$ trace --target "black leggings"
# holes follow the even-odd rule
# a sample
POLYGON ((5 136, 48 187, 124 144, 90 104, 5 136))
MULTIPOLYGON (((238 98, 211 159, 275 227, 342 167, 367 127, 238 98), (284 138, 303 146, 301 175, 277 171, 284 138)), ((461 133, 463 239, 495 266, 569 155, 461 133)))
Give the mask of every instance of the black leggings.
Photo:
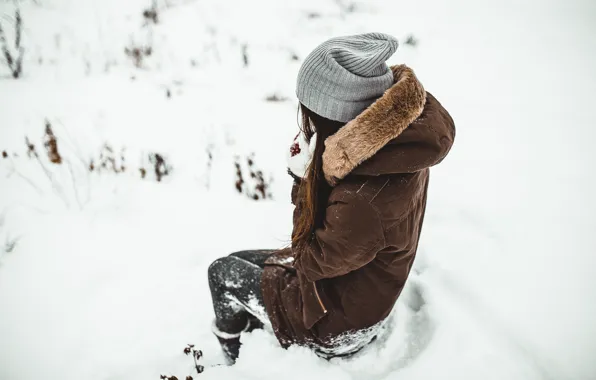
POLYGON ((274 251, 270 250, 253 250, 234 253, 229 256, 218 259, 211 264, 208 270, 208 276, 215 315, 215 325, 220 332, 231 334, 240 333, 248 327, 250 329, 262 327, 262 323, 267 320, 260 284, 265 262, 274 251))

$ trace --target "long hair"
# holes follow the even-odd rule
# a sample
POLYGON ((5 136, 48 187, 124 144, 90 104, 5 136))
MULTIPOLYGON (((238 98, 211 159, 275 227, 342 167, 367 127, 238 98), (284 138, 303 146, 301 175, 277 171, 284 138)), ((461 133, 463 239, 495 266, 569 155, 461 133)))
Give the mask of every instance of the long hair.
POLYGON ((316 229, 323 226, 327 202, 332 189, 325 179, 322 168, 322 156, 325 149, 325 140, 339 130, 346 123, 330 120, 315 113, 302 104, 298 107, 302 117, 300 127, 306 138, 309 142, 315 132, 317 133, 317 140, 312 159, 300 184, 298 191, 296 206, 299 212, 294 221, 294 228, 292 236, 292 245, 299 247, 309 242, 316 229))

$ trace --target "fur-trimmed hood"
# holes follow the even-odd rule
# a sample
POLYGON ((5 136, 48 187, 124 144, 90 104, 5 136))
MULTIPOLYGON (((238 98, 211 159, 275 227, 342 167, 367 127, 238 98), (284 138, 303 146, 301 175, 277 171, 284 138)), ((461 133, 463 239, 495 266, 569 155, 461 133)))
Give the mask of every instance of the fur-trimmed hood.
POLYGON ((351 173, 372 176, 395 173, 412 173, 439 163, 446 155, 450 149, 455 135, 454 123, 449 114, 431 94, 427 93, 410 68, 404 65, 391 67, 395 83, 384 95, 353 120, 349 122, 336 133, 325 141, 326 148, 323 157, 323 170, 328 181, 332 186, 351 173))

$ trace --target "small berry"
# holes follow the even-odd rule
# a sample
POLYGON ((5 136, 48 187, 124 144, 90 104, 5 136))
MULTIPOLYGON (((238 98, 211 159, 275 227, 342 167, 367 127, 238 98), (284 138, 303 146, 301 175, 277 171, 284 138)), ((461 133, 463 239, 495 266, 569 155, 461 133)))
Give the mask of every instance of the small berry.
POLYGON ((299 154, 300 154, 301 150, 299 144, 296 142, 291 146, 290 151, 292 157, 293 157, 299 154))

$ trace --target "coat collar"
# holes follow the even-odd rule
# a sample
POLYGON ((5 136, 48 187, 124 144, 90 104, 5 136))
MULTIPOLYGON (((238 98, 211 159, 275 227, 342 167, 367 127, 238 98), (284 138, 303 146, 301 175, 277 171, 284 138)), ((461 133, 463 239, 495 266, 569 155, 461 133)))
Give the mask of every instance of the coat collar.
POLYGON ((426 100, 426 93, 422 85, 416 77, 412 69, 404 65, 391 67, 394 77, 394 85, 380 98, 353 120, 349 122, 334 135, 326 139, 325 144, 326 148, 323 157, 323 171, 328 182, 333 185, 353 171, 360 164, 373 156, 382 148, 398 136, 415 120, 420 116, 424 108, 426 100))

